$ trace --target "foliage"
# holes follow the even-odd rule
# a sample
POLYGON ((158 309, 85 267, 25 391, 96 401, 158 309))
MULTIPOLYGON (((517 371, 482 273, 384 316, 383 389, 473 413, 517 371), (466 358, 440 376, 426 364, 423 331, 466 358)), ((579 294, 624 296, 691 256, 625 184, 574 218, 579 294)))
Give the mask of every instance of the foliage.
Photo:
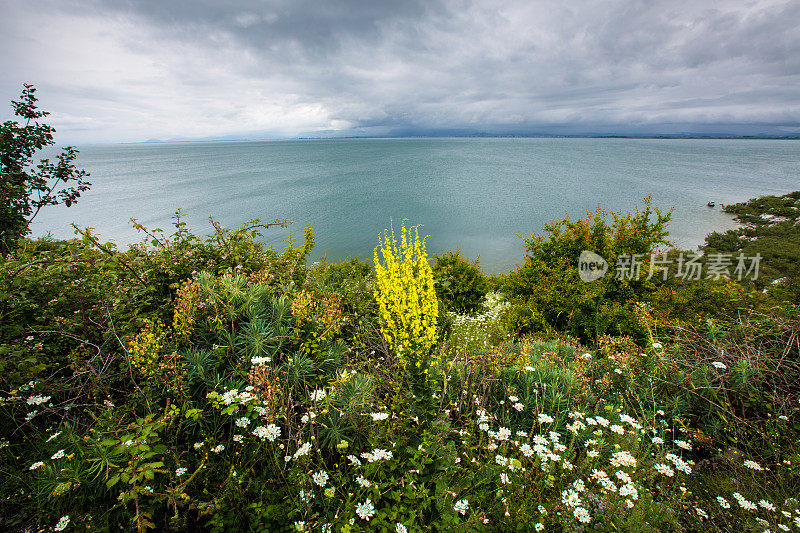
POLYGON ((706 237, 705 254, 726 253, 754 257, 758 254, 761 258, 758 278, 751 283, 758 289, 767 288, 775 297, 787 301, 800 302, 800 190, 781 196, 764 196, 741 203, 725 206, 725 211, 734 215, 744 226, 721 234, 716 232, 710 234, 706 237))
MULTIPOLYGON (((664 282, 630 287, 616 300, 612 281, 587 283, 564 276, 564 292, 600 285, 596 322, 624 319, 621 327, 596 327, 591 335, 569 335, 575 322, 550 320, 544 336, 521 335, 513 314, 540 296, 514 291, 486 293, 476 313, 438 312, 432 273, 416 231, 398 243, 388 231, 380 242, 384 255, 374 271, 361 261, 305 263, 314 238, 309 229, 301 247, 290 241, 282 252, 263 245, 253 224, 200 237, 190 232, 177 215, 172 235, 139 226, 150 241, 121 252, 82 228, 80 241, 26 241, 0 262, 0 522, 2 530, 171 531, 673 531, 790 530, 800 527, 800 403, 800 353, 797 309, 784 300, 732 280, 664 282), (415 373, 412 357, 438 371, 415 373)), ((552 259, 582 248, 587 228, 557 233, 552 259)), ((526 286, 519 270, 496 282, 495 288, 526 286)))
POLYGON ((523 263, 503 279, 502 290, 510 297, 512 306, 506 317, 507 327, 516 334, 530 334, 551 335, 556 331, 565 332, 584 341, 595 340, 607 333, 641 336, 634 319, 628 309, 632 301, 643 298, 657 287, 659 276, 650 276, 646 265, 639 279, 617 279, 613 274, 619 258, 624 254, 654 254, 666 243, 666 226, 671 216, 671 211, 665 214, 652 206, 650 197, 644 199, 644 209, 633 213, 612 213, 612 222, 608 223, 608 213, 600 208, 577 221, 564 218, 544 226, 545 233, 525 239, 526 255, 523 263), (600 279, 589 283, 581 282, 578 276, 578 258, 583 250, 593 251, 606 259, 612 272, 600 279))
POLYGON ((75 203, 82 192, 88 190, 91 184, 85 179, 90 175, 73 164, 79 152, 72 146, 65 147, 54 162, 44 158, 32 169, 36 152, 54 144, 53 135, 55 128, 38 121, 50 113, 39 110, 36 104, 35 88, 29 84, 25 84, 19 100, 11 102, 15 113, 24 123, 8 120, 0 126, 0 253, 7 254, 17 246, 20 239, 30 233, 30 224, 42 208, 51 205, 63 204, 68 207, 75 203))
POLYGON ((433 272, 435 280, 436 293, 440 303, 449 310, 463 314, 469 314, 478 310, 488 289, 488 284, 478 263, 478 259, 472 262, 462 256, 459 249, 440 253, 434 256, 433 272))

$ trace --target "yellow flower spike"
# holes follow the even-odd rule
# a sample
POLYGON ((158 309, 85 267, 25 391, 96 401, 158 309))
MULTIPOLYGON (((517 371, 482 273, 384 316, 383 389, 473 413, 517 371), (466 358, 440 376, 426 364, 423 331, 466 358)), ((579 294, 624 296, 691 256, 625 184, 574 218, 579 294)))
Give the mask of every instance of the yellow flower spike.
POLYGON ((392 225, 379 236, 379 244, 374 251, 377 285, 374 295, 379 305, 382 322, 381 328, 383 336, 402 364, 406 362, 418 368, 427 367, 430 361, 429 354, 438 337, 436 326, 438 315, 438 303, 434 288, 432 270, 427 258, 424 241, 419 239, 419 226, 413 227, 413 234, 406 228, 404 219, 401 227, 399 244, 392 225))

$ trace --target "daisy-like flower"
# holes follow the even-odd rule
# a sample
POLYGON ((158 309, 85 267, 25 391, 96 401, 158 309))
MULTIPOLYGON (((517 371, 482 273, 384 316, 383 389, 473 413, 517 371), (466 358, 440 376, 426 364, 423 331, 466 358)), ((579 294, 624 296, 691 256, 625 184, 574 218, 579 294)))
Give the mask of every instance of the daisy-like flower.
POLYGON ((751 460, 745 460, 743 464, 744 464, 745 467, 758 471, 760 471, 764 469, 757 463, 751 460))
POLYGON ((589 513, 585 508, 581 507, 576 507, 573 512, 574 515, 577 520, 582 523, 589 523, 591 520, 589 513))
POLYGON ((34 462, 29 468, 29 470, 35 470, 45 465, 44 464, 44 463, 40 461, 36 462, 34 462))
POLYGON ((519 412, 523 410, 524 410, 524 406, 522 403, 518 402, 514 404, 513 403, 513 408, 517 411, 519 412))
POLYGON ((193 444, 194 449, 198 450, 205 444, 202 442, 197 442, 193 444))
POLYGON ((62 449, 60 450, 59 450, 54 454, 51 457, 52 460, 56 460, 64 457, 65 455, 64 450, 62 449))
POLYGON ((356 481, 361 487, 366 488, 370 487, 371 486, 371 482, 369 480, 362 476, 357 476, 356 481))
POLYGON ((462 515, 465 515, 468 509, 469 505, 469 503, 467 499, 463 499, 456 502, 455 502, 454 506, 454 510, 462 515))
POLYGON ((27 398, 27 405, 40 405, 50 400, 51 396, 35 395, 27 398))
POLYGON ((562 491, 562 503, 568 507, 576 507, 581 505, 582 501, 577 491, 571 488, 566 490, 562 491))
POLYGON ((535 531, 539 532, 543 531, 545 527, 544 524, 540 523, 536 523, 534 526, 535 531))
POLYGON ((233 441, 238 443, 243 441, 243 435, 239 434, 235 434, 232 439, 233 441))
POLYGON ((212 449, 212 452, 217 453, 219 453, 225 450, 225 446, 221 444, 218 445, 212 449))
POLYGON ((272 361, 272 358, 268 356, 256 356, 258 357, 253 357, 251 360, 251 364, 256 366, 265 364, 272 361))
POLYGON ((395 529, 396 533, 407 533, 408 531, 406 527, 406 526, 401 523, 396 523, 396 525, 395 529))
POLYGON ((177 477, 180 477, 186 474, 187 472, 187 468, 183 467, 180 467, 176 469, 175 473, 177 477))
POLYGON ((718 503, 722 508, 726 509, 730 509, 730 503, 724 498, 720 496, 719 495, 716 499, 718 503))
POLYGON ((370 416, 371 416, 373 421, 381 421, 385 420, 389 417, 389 413, 385 412, 378 412, 374 413, 371 413, 370 416))
POLYGON ((551 423, 555 420, 549 415, 544 413, 540 413, 538 416, 538 422, 541 423, 551 423))
POLYGON ((362 452, 361 457, 365 459, 370 463, 380 460, 388 460, 392 459, 393 455, 391 451, 376 448, 369 452, 362 452))
POLYGON ((653 437, 651 440, 652 443, 657 444, 663 444, 664 442, 663 438, 659 437, 653 437))
POLYGON ((362 519, 369 521, 374 514, 374 507, 370 499, 368 499, 363 503, 356 505, 356 514, 362 519))
POLYGON ((45 442, 50 442, 56 438, 62 433, 60 432, 56 432, 48 438, 45 442))
POLYGON ((527 366, 526 365, 525 370, 530 372, 531 371, 535 371, 535 368, 532 366, 527 366))
POLYGON ((624 451, 614 452, 609 462, 616 468, 623 466, 636 467, 636 460, 629 452, 622 450, 624 451))
POLYGON ((662 344, 658 342, 654 342, 652 345, 653 348, 657 350, 662 349, 662 344))
POLYGON ((62 531, 66 528, 70 521, 70 519, 69 515, 66 515, 61 517, 58 523, 54 527, 54 531, 62 531))
POLYGON ((251 420, 247 417, 240 417, 235 421, 235 425, 241 428, 245 428, 250 424, 251 420))
POLYGON ((695 510, 698 516, 703 519, 708 519, 709 516, 708 515, 703 509, 699 507, 695 507, 695 510))
POLYGON ((621 425, 615 424, 610 426, 610 430, 615 433, 622 435, 624 434, 624 429, 621 425))
POLYGON ((745 499, 742 495, 735 491, 732 496, 737 500, 737 502, 742 509, 753 511, 757 510, 757 505, 745 499))
POLYGON ((727 367, 724 363, 716 361, 715 361, 711 363, 715 368, 723 370, 727 368, 727 367))
POLYGON ((253 434, 263 440, 265 438, 271 442, 272 442, 276 439, 281 435, 281 431, 280 427, 275 424, 269 424, 267 427, 259 426, 254 429, 253 434))
POLYGON ((318 471, 312 475, 312 479, 315 484, 321 487, 325 487, 329 479, 329 475, 324 471, 318 471))

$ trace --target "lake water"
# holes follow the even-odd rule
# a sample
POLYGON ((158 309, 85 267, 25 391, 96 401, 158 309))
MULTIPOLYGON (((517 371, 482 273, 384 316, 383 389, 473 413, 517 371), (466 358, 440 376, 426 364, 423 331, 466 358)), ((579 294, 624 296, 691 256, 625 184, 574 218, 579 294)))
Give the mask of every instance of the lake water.
POLYGON ((522 260, 524 248, 519 236, 541 231, 544 223, 566 215, 579 218, 599 205, 608 210, 631 210, 650 194, 656 207, 676 209, 670 228, 671 238, 681 248, 695 248, 709 231, 734 227, 730 217, 706 206, 707 202, 734 203, 763 194, 780 194, 800 189, 800 141, 762 140, 533 138, 414 138, 406 139, 359 139, 99 145, 80 147, 78 166, 91 172, 92 187, 72 208, 52 207, 42 210, 33 225, 34 235, 74 236, 70 223, 94 227, 101 238, 125 245, 142 239, 128 221, 134 217, 147 226, 169 229, 171 215, 181 207, 192 230, 209 233, 209 215, 230 227, 252 218, 292 220, 290 230, 267 230, 265 240, 279 246, 291 230, 300 241, 305 224, 314 226, 317 242, 313 257, 335 259, 356 255, 371 259, 378 235, 394 219, 396 226, 404 217, 414 224, 423 224, 429 252, 458 247, 469 257, 478 256, 486 272, 506 271, 522 260))

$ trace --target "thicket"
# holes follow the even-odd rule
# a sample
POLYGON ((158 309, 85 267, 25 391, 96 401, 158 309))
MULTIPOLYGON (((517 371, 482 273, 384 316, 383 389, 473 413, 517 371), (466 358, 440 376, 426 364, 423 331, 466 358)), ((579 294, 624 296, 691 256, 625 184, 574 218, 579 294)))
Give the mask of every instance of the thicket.
POLYGON ((194 235, 177 213, 170 233, 134 224, 144 235, 143 243, 121 251, 82 227, 73 241, 24 240, 0 261, 0 525, 4 530, 169 531, 575 531, 790 530, 800 528, 800 379, 797 308, 792 302, 735 279, 613 279, 613 273, 588 284, 578 278, 576 260, 582 250, 596 250, 614 266, 620 254, 660 252, 666 245, 668 216, 647 202, 640 212, 611 214, 599 210, 578 221, 560 220, 526 241, 526 256, 518 270, 490 281, 458 252, 443 253, 430 262, 417 229, 383 233, 377 242, 374 265, 358 260, 308 264, 315 234, 307 227, 301 245, 291 240, 280 250, 262 244, 262 232, 284 220, 225 229, 214 221, 209 236, 194 235))

